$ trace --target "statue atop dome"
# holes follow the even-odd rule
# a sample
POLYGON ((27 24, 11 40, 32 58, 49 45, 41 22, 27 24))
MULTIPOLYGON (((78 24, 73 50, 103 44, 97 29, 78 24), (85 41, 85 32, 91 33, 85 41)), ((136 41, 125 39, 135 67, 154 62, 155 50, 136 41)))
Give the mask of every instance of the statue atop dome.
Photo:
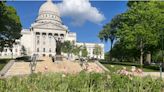
POLYGON ((47 2, 52 2, 52 0, 47 0, 47 2))

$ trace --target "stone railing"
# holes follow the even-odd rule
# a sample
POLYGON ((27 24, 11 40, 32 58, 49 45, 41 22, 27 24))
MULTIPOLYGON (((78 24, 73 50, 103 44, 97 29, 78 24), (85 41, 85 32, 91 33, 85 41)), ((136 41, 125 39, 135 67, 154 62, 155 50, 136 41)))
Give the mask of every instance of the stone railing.
POLYGON ((10 60, 3 68, 0 72, 0 77, 3 76, 4 76, 14 63, 16 61, 14 60, 10 60))
POLYGON ((104 70, 104 71, 109 72, 109 70, 98 61, 95 61, 96 64, 104 70))

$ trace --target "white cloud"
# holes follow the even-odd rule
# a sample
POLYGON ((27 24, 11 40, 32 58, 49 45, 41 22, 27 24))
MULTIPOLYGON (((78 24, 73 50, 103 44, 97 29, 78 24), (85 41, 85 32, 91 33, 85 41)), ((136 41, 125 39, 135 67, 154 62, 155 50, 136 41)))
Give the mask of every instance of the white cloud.
POLYGON ((87 21, 94 22, 92 23, 100 24, 105 18, 103 14, 99 12, 97 8, 96 7, 92 7, 90 2, 88 1, 90 0, 63 0, 63 2, 58 4, 57 6, 58 6, 61 13, 61 16, 67 16, 71 17, 73 21, 72 23, 76 25, 81 25, 87 21))

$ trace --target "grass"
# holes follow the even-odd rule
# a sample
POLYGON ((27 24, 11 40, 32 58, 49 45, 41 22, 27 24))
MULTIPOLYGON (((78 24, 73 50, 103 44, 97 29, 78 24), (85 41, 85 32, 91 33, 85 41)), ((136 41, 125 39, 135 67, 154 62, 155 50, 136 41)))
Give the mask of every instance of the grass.
POLYGON ((8 63, 10 59, 0 59, 0 70, 8 63))
POLYGON ((89 73, 81 72, 80 74, 74 75, 67 75, 63 76, 63 74, 50 74, 52 73, 44 74, 34 74, 29 76, 21 77, 15 77, 7 79, 0 79, 0 92, 163 92, 163 81, 159 79, 153 79, 150 77, 146 77, 142 78, 140 77, 136 77, 132 76, 132 78, 129 78, 129 76, 125 76, 116 74, 111 74, 107 73, 103 74, 93 73, 89 73))
MULTIPOLYGON (((127 70, 131 70, 132 66, 135 66, 136 68, 140 68, 140 65, 138 64, 127 62, 112 62, 114 63, 101 62, 102 64, 110 70, 115 72, 116 71, 122 69, 124 67, 128 68, 127 69, 127 70)), ((159 67, 155 65, 152 65, 148 66, 143 66, 143 68, 142 68, 144 72, 159 72, 159 67)))

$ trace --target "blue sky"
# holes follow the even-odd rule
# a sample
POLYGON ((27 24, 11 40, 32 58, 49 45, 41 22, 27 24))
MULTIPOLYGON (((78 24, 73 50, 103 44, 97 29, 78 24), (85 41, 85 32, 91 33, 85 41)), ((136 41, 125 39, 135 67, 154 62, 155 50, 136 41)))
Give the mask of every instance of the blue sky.
MULTIPOLYGON (((95 7, 99 12, 99 13, 105 17, 100 23, 95 23, 91 20, 85 20, 85 22, 80 25, 73 25, 72 23, 73 19, 69 16, 62 16, 62 20, 65 25, 68 26, 69 30, 72 32, 76 32, 77 34, 77 40, 80 42, 92 42, 97 43, 101 42, 97 36, 100 30, 101 32, 103 25, 104 25, 109 22, 110 22, 112 18, 118 14, 119 14, 126 11, 127 9, 127 5, 126 7, 127 2, 125 1, 92 1, 88 3, 90 3, 92 7, 95 7)), ((37 17, 40 6, 46 1, 10 1, 6 3, 16 8, 18 14, 20 17, 23 28, 29 28, 32 23, 34 22, 37 17)), ((104 41, 105 47, 105 51, 111 50, 110 49, 110 42, 106 43, 104 41)), ((53 3, 55 3, 59 4, 63 2, 59 1, 57 1, 53 3)), ((74 16, 72 17, 77 17, 77 19, 81 16, 74 16)))

